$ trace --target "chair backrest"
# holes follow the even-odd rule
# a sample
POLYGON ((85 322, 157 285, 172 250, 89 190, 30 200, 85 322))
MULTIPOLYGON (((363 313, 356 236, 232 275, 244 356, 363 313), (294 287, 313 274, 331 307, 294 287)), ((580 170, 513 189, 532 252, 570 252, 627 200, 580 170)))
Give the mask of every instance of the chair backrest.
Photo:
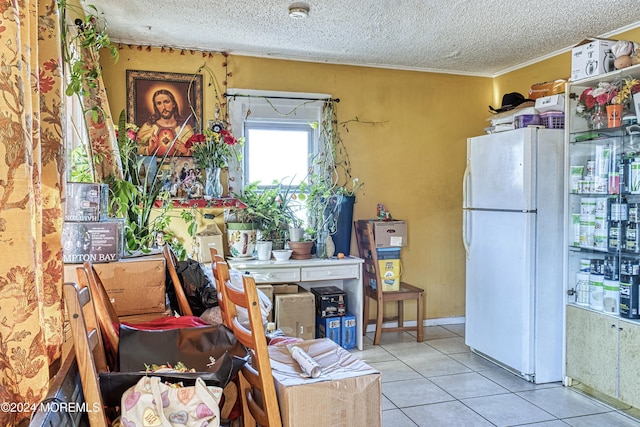
POLYGON ((231 319, 228 311, 226 308, 226 299, 224 283, 230 279, 228 265, 222 256, 218 254, 216 248, 210 248, 212 264, 212 270, 216 285, 218 301, 223 323, 226 326, 231 329, 231 319))
POLYGON ((378 296, 378 300, 382 298, 382 280, 380 274, 372 221, 366 220, 356 220, 354 224, 359 255, 364 260, 363 269, 363 283, 365 287, 373 287, 372 284, 375 283, 378 296))
MULTIPOLYGON (((254 279, 246 274, 243 278, 243 289, 239 289, 232 285, 230 280, 226 279, 222 285, 224 287, 225 307, 230 319, 230 327, 237 339, 249 349, 251 356, 251 364, 245 364, 240 373, 240 378, 243 407, 243 417, 248 418, 250 425, 245 422, 245 426, 252 425, 254 420, 261 426, 278 427, 282 425, 269 356, 257 289, 254 279), (247 308, 250 330, 238 320, 236 306, 247 308)), ((224 263, 219 263, 218 268, 224 268, 224 263)))
POLYGON ((91 409, 88 413, 89 421, 92 427, 107 427, 106 417, 103 408, 103 402, 98 381, 98 371, 108 371, 105 352, 100 329, 93 306, 89 287, 80 287, 74 283, 64 283, 63 290, 65 304, 72 333, 72 337, 85 400, 91 409))
POLYGON ((173 284, 174 291, 176 296, 181 315, 186 316, 192 316, 193 314, 180 280, 177 271, 177 259, 173 251, 168 244, 165 244, 163 252, 166 263, 166 267, 173 284))
POLYGON ((111 302, 104 286, 99 276, 91 263, 86 262, 81 266, 76 267, 76 273, 78 281, 81 287, 85 287, 89 289, 93 300, 93 312, 102 333, 102 340, 104 344, 104 349, 108 366, 113 370, 116 368, 119 339, 118 333, 119 323, 118 316, 111 302))

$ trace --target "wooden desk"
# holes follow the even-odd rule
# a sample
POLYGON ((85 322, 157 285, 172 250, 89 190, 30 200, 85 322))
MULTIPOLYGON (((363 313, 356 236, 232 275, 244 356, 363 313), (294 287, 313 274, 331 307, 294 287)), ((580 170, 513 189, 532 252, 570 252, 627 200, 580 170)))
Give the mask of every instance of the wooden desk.
POLYGON ((356 328, 357 334, 356 345, 359 350, 363 350, 363 327, 362 323, 363 315, 363 308, 362 259, 351 256, 343 259, 331 258, 333 259, 314 258, 306 260, 268 261, 227 259, 230 267, 253 276, 257 284, 288 283, 295 283, 308 290, 313 287, 320 286, 336 286, 347 293, 347 310, 356 317, 356 328))

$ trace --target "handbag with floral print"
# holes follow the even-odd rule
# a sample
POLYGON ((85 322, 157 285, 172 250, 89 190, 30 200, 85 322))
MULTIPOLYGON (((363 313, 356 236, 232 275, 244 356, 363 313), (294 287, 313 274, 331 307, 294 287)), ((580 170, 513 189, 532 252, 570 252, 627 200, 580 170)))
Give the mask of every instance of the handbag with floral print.
POLYGON ((198 378, 194 386, 184 387, 178 387, 162 382, 159 377, 147 376, 142 378, 122 395, 120 425, 124 427, 180 426, 193 427, 216 427, 220 425, 220 411, 218 405, 222 395, 223 389, 215 386, 207 386, 202 379, 198 378))

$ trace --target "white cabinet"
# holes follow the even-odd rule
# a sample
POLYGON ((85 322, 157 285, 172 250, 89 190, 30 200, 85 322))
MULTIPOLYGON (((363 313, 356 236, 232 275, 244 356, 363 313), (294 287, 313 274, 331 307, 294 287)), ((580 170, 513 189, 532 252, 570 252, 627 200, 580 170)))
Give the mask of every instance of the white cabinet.
POLYGON ((347 296, 347 310, 356 316, 356 328, 357 334, 356 345, 359 350, 363 350, 363 326, 362 322, 363 316, 363 286, 361 273, 363 260, 359 258, 350 256, 343 259, 330 259, 314 258, 307 260, 291 260, 282 262, 249 260, 245 261, 233 260, 228 260, 230 267, 251 275, 258 284, 277 283, 296 283, 306 289, 318 286, 325 286, 332 285, 344 290, 347 296))
POLYGON ((567 156, 565 164, 567 175, 566 183, 565 274, 567 298, 565 334, 566 340, 565 374, 568 383, 580 384, 640 409, 640 393, 637 386, 640 380, 640 273, 640 184, 640 155, 640 134, 630 133, 626 125, 596 129, 589 128, 588 121, 576 114, 578 99, 585 89, 597 87, 601 82, 614 83, 626 78, 640 78, 640 65, 571 83, 567 87, 567 107, 566 130, 567 156))

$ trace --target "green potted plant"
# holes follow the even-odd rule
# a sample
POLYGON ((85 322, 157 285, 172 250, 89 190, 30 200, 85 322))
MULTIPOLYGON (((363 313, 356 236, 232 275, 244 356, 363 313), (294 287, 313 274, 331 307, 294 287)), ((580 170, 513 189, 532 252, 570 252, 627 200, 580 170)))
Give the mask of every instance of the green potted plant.
POLYGON ((245 185, 242 194, 234 194, 236 198, 246 206, 244 208, 231 210, 227 219, 227 230, 233 230, 243 228, 259 230, 260 240, 273 241, 273 249, 283 249, 288 236, 290 225, 301 225, 301 221, 296 214, 297 210, 294 201, 306 197, 301 192, 301 187, 293 187, 283 184, 283 181, 276 181, 260 192, 259 187, 259 182, 255 182, 245 185), (241 226, 236 224, 246 224, 241 226))

